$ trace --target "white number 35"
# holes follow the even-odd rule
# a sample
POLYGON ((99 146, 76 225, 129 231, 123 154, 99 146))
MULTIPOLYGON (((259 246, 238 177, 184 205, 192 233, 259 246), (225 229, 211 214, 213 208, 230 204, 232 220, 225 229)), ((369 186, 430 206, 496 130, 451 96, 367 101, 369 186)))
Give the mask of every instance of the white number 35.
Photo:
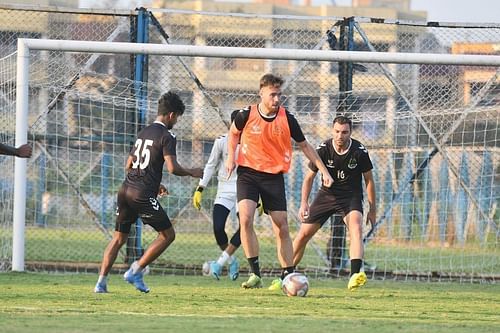
POLYGON ((150 160, 150 156, 151 156, 149 147, 153 145, 153 140, 146 139, 143 143, 143 139, 137 139, 134 146, 136 147, 134 154, 136 158, 132 165, 132 168, 135 169, 138 167, 141 169, 145 169, 149 164, 150 160))

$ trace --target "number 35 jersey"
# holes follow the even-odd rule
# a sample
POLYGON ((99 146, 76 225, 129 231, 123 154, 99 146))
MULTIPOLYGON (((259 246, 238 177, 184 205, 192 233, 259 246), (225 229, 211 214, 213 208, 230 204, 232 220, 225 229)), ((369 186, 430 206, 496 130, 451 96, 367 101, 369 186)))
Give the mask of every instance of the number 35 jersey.
MULTIPOLYGON (((341 154, 336 151, 331 138, 321 143, 316 149, 318 153, 333 179, 333 185, 329 188, 322 186, 322 188, 338 197, 345 197, 358 196, 362 197, 363 192, 362 185, 362 174, 374 168, 367 150, 359 141, 351 138, 351 142, 347 151, 341 154)), ((317 172, 318 170, 315 165, 309 162, 309 168, 313 171, 317 172)))
POLYGON ((165 125, 159 122, 155 122, 140 131, 134 145, 131 149, 129 154, 133 157, 133 162, 124 182, 128 186, 134 187, 144 192, 152 192, 155 198, 162 178, 164 160, 164 156, 176 156, 176 138, 165 125))

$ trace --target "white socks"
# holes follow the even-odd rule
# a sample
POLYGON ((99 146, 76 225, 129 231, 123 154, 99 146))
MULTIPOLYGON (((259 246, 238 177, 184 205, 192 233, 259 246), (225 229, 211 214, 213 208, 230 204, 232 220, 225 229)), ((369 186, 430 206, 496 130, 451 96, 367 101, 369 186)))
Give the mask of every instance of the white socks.
POLYGON ((139 265, 137 261, 134 261, 131 266, 132 272, 133 274, 137 274, 138 272, 142 271, 142 269, 139 265))
POLYGON ((234 256, 231 255, 231 256, 225 251, 223 251, 217 261, 217 262, 220 266, 224 266, 226 263, 231 264, 234 260, 235 259, 234 256))
POLYGON ((99 275, 98 282, 99 284, 103 284, 106 285, 107 283, 107 276, 99 275))

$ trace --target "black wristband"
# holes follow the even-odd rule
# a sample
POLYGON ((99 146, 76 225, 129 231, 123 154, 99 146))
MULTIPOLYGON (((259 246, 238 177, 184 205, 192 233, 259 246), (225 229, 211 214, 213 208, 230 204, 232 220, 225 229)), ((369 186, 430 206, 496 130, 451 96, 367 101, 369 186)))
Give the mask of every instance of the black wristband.
POLYGON ((201 192, 203 192, 204 188, 200 186, 197 186, 196 191, 201 192))

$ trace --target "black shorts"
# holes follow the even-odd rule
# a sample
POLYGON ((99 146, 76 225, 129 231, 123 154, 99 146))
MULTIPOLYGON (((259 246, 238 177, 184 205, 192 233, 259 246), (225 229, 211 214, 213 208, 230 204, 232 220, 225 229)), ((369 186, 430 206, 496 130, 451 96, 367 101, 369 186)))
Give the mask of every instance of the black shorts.
POLYGON ((249 199, 257 203, 260 195, 265 211, 287 211, 287 206, 284 179, 282 174, 271 174, 257 171, 250 168, 240 166, 237 170, 237 198, 238 202, 244 199, 249 199))
POLYGON ((341 214, 343 218, 350 212, 354 210, 360 211, 363 215, 362 196, 350 196, 338 197, 327 191, 321 188, 320 188, 309 208, 309 216, 305 219, 303 223, 318 223, 322 226, 333 214, 341 214))
POLYGON ((148 224, 158 232, 168 229, 172 226, 171 222, 169 218, 159 202, 152 193, 145 193, 137 189, 126 185, 122 185, 117 196, 117 205, 115 230, 124 233, 130 233, 131 225, 140 217, 144 224, 148 224))

